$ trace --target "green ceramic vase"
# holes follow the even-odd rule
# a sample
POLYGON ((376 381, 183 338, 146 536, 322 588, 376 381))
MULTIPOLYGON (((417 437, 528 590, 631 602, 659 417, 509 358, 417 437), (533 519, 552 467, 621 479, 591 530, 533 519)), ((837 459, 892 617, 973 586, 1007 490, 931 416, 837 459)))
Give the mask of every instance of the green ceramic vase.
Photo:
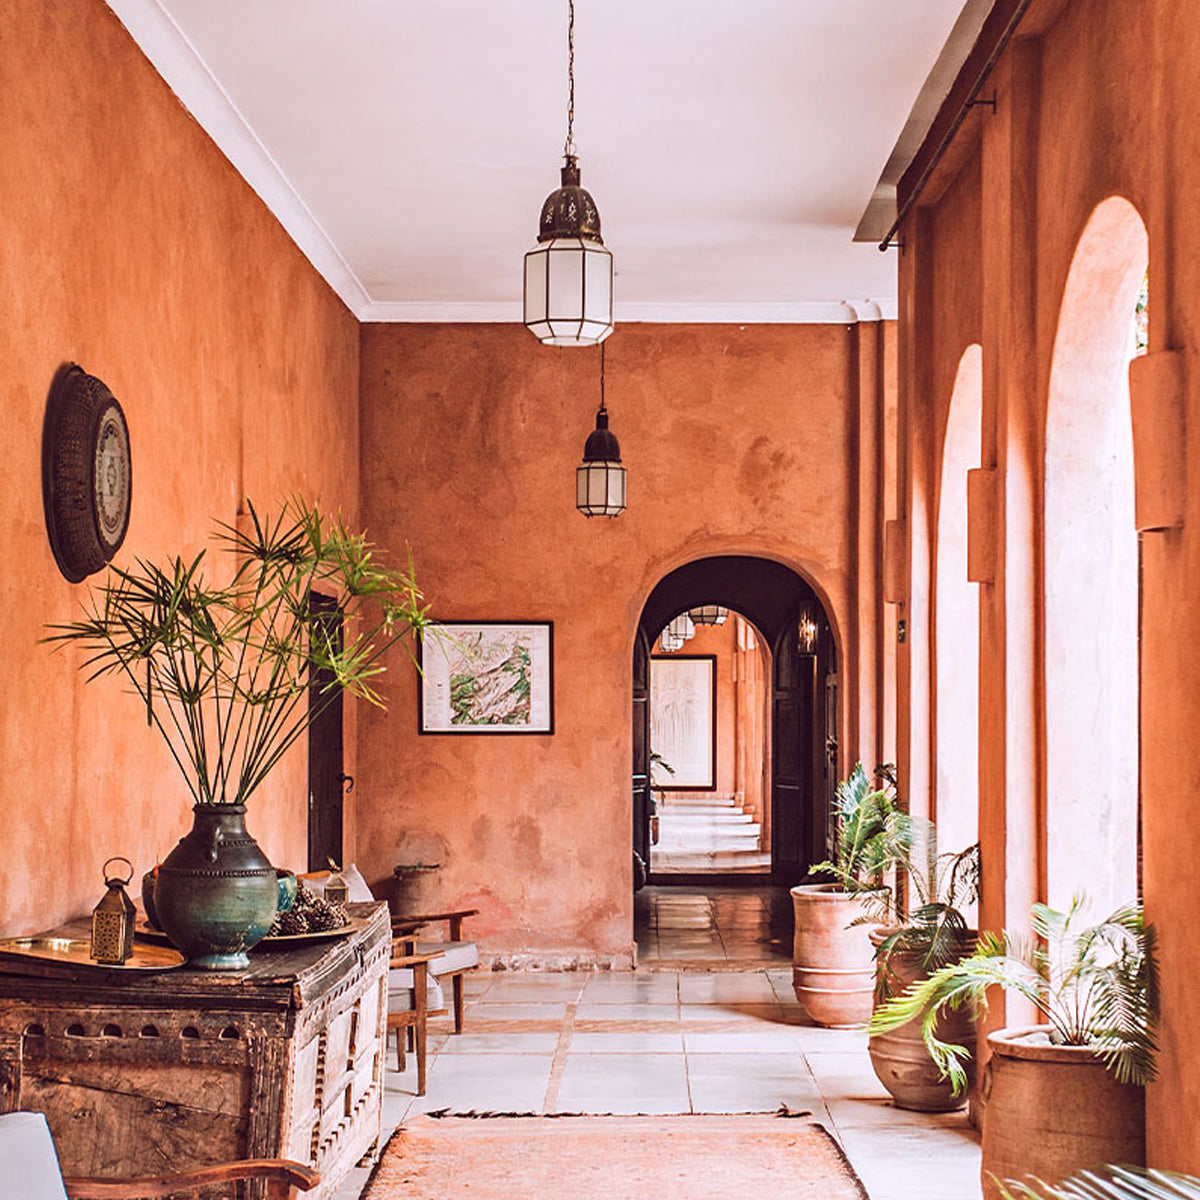
POLYGON ((159 924, 175 945, 187 955, 192 966, 216 970, 240 970, 249 966, 247 952, 266 935, 276 912, 278 889, 276 872, 245 827, 245 805, 195 805, 193 827, 160 865, 153 896, 159 924))

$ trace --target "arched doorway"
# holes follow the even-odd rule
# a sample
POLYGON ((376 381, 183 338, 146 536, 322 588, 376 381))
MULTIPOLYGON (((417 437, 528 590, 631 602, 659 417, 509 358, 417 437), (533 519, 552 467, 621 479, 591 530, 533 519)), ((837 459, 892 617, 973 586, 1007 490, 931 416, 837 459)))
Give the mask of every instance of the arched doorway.
POLYGON ((979 586, 967 579, 967 472, 980 464, 982 401, 982 347, 974 343, 964 351, 957 370, 948 413, 938 498, 935 614, 936 632, 936 785, 934 817, 940 850, 958 852, 978 840, 979 636, 979 586))
POLYGON ((1047 799, 1046 859, 1048 902, 1061 908, 1077 893, 1087 893, 1097 917, 1135 896, 1137 885, 1139 756, 1139 546, 1135 530, 1133 449, 1127 363, 1137 351, 1135 312, 1148 261, 1148 233, 1135 207, 1116 196, 1095 208, 1077 246, 1066 285, 1054 348, 1045 435, 1044 584, 1047 799))
POLYGON ((793 884, 804 876, 809 865, 825 857, 829 828, 830 799, 836 780, 837 655, 831 626, 822 602, 808 582, 790 568, 771 560, 742 556, 721 556, 696 560, 670 573, 655 587, 643 608, 635 641, 633 668, 633 848, 645 864, 650 861, 650 770, 649 703, 651 648, 665 625, 681 614, 703 605, 720 605, 742 615, 764 638, 770 650, 769 820, 770 877, 777 883, 793 884))

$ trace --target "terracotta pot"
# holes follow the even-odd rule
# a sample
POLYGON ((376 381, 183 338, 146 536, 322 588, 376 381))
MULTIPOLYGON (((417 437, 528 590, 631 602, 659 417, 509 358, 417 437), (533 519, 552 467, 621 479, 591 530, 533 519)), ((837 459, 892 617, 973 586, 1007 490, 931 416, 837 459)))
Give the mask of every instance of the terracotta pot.
POLYGON ((393 869, 394 881, 392 901, 392 913, 396 916, 408 916, 440 912, 443 907, 439 864, 397 864, 393 869))
MULTIPOLYGON (((968 1085, 958 1096, 954 1095, 950 1081, 942 1078, 924 1043, 920 1020, 915 1020, 887 1033, 872 1035, 869 1040, 869 1053, 876 1076, 893 1097, 897 1107, 913 1111, 946 1112, 964 1107, 975 1080, 976 1029, 971 1013, 965 1010, 944 1013, 938 1020, 936 1029, 939 1039, 966 1047, 971 1058, 966 1065, 968 1085)), ((913 983, 927 977, 916 953, 896 952, 889 956, 888 965, 893 996, 913 983)), ((876 949, 892 930, 874 929, 869 936, 876 949)))
POLYGON ((850 1027, 865 1024, 872 1011, 874 985, 874 962, 869 925, 849 925, 866 912, 859 897, 830 884, 801 885, 791 889, 794 909, 793 985, 800 1004, 815 1023, 829 1027, 850 1027))
POLYGON ((1029 1174, 1054 1185, 1075 1171, 1108 1163, 1145 1165, 1144 1088, 1118 1082, 1091 1048, 1049 1044, 1045 1026, 1001 1029, 987 1038, 992 1055, 983 1073, 982 1090, 985 1102, 982 1143, 982 1179, 984 1200, 998 1200, 1000 1192, 995 1179, 1022 1179, 1029 1174))

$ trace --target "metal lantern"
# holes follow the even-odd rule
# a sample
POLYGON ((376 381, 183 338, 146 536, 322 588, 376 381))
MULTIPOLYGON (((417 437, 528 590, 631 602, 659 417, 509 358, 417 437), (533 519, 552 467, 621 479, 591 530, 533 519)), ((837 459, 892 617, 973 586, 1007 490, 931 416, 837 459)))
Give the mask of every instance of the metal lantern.
POLYGON ((129 961, 133 952, 133 938, 136 910, 125 890, 133 875, 133 867, 127 858, 117 856, 106 861, 102 869, 107 890, 93 911, 90 957, 98 963, 119 965, 129 961), (116 875, 109 876, 108 869, 111 863, 124 863, 128 868, 128 873, 123 879, 116 875))
POLYGON ((674 638, 678 639, 681 643, 692 638, 695 634, 695 626, 691 618, 686 612, 676 617, 668 624, 667 629, 674 638))
POLYGON ((574 2, 568 1, 568 120, 560 187, 547 197, 541 209, 536 246, 524 256, 524 324, 543 344, 564 346, 600 344, 613 331, 613 258, 602 242, 599 212, 591 195, 582 187, 573 137, 574 101, 574 2))
POLYGON ((617 517, 626 507, 626 471, 621 462, 619 443, 609 428, 604 394, 605 384, 605 347, 601 346, 601 403, 596 415, 596 426, 586 440, 581 464, 576 468, 576 508, 588 517, 598 516, 617 517))
POLYGON ((812 617, 807 608, 801 608, 798 624, 798 641, 800 652, 807 654, 815 653, 819 632, 819 627, 812 617))
POLYGON ((706 625, 719 626, 725 624, 730 611, 726 608, 718 605, 704 605, 690 609, 688 615, 696 625, 706 625))
POLYGON ((672 653, 680 649, 683 644, 683 639, 675 636, 669 632, 669 628, 664 628, 659 637, 659 642, 661 650, 666 653, 672 653))

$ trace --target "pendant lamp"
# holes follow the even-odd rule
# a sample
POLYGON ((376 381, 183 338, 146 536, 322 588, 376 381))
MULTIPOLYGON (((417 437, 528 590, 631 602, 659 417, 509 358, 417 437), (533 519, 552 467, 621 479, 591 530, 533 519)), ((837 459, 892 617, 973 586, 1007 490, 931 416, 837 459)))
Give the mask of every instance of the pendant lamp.
POLYGON ((669 632, 669 629, 664 628, 660 635, 659 640, 660 649, 666 653, 672 653, 680 649, 683 644, 683 639, 676 637, 669 632))
POLYGON ((605 403, 605 346, 601 345, 601 391, 600 406, 596 416, 596 426, 586 440, 581 464, 576 468, 577 509, 588 517, 598 516, 617 517, 626 507, 626 470, 621 462, 619 442, 608 426, 608 414, 605 403))
POLYGON ((582 187, 573 134, 574 106, 574 0, 568 0, 568 95, 567 128, 560 187, 546 198, 541 210, 536 246, 524 256, 524 325, 545 345, 593 345, 601 342, 613 332, 612 257, 602 242, 599 212, 591 195, 582 187))
POLYGON ((708 625, 719 626, 725 624, 730 611, 726 608, 718 605, 702 605, 689 610, 688 614, 695 625, 708 625))
POLYGON ((691 639, 695 634, 695 626, 688 613, 683 613, 672 620, 667 627, 672 636, 678 639, 682 642, 691 639))

